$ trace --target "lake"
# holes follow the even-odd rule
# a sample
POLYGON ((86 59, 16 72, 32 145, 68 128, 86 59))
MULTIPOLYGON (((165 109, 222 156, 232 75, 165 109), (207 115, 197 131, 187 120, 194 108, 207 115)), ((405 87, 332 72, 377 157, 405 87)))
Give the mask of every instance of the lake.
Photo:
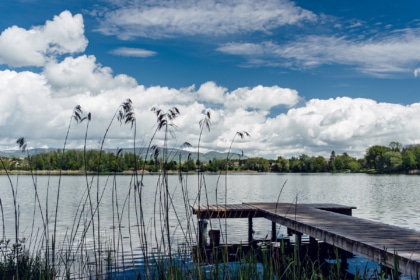
MULTIPOLYGON (((178 175, 169 175, 167 180, 157 175, 144 175, 141 196, 141 205, 133 181, 133 177, 128 175, 106 176, 53 176, 41 176, 13 175, 10 182, 7 176, 0 176, 0 197, 3 210, 2 225, 5 230, 6 239, 14 239, 14 208, 11 183, 16 194, 19 216, 19 227, 20 237, 29 239, 25 242, 35 249, 41 247, 43 227, 48 217, 48 229, 51 236, 53 229, 58 186, 61 185, 57 220, 57 235, 62 248, 71 248, 72 252, 84 248, 89 251, 94 249, 92 225, 101 237, 104 247, 113 248, 129 259, 141 262, 144 251, 143 240, 147 239, 148 253, 159 252, 169 243, 165 238, 165 231, 169 230, 172 244, 194 244, 196 238, 189 234, 196 229, 196 218, 189 216, 189 205, 203 204, 257 202, 322 203, 335 203, 358 207, 352 212, 354 216, 413 229, 420 231, 420 194, 419 177, 415 175, 396 175, 340 174, 308 174, 232 173, 227 175, 209 174, 200 175, 196 174, 183 175, 181 182, 178 175), (164 195, 167 190, 170 195, 169 199, 164 195), (98 210, 96 206, 97 198, 100 202, 98 210), (168 218, 165 209, 169 204, 168 218), (39 194, 35 197, 35 186, 39 194), (90 197, 86 190, 91 189, 90 197), (92 222, 92 212, 95 217, 92 222), (99 220, 96 213, 100 213, 99 220)), ((247 240, 247 219, 236 220, 232 219, 227 221, 212 221, 210 227, 220 228, 224 234, 221 241, 238 242, 247 240)), ((271 222, 260 219, 254 219, 255 238, 263 238, 271 233, 271 222)))

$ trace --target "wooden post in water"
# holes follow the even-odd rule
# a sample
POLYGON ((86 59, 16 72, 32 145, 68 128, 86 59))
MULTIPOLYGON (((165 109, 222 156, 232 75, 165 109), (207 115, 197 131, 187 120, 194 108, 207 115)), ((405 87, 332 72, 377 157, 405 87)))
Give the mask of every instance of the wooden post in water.
POLYGON ((252 217, 248 217, 248 241, 251 246, 253 239, 253 222, 252 217))
POLYGON ((206 238, 207 226, 208 222, 207 221, 203 219, 199 219, 198 222, 198 234, 199 246, 204 247, 206 246, 206 238))
POLYGON ((275 242, 276 240, 277 242, 276 224, 275 222, 274 222, 272 222, 271 235, 271 241, 275 242))
POLYGON ((314 259, 319 256, 318 255, 319 251, 318 253, 319 246, 318 248, 318 242, 315 238, 310 236, 309 239, 309 253, 314 259))
POLYGON ((310 236, 309 243, 311 250, 313 249, 317 249, 318 245, 318 243, 316 239, 310 236))
POLYGON ((295 237, 295 244, 298 244, 299 246, 301 245, 302 237, 303 234, 299 232, 295 231, 294 233, 295 237))
POLYGON ((210 231, 209 229, 210 246, 211 248, 218 247, 220 244, 220 230, 215 229, 211 229, 210 231))

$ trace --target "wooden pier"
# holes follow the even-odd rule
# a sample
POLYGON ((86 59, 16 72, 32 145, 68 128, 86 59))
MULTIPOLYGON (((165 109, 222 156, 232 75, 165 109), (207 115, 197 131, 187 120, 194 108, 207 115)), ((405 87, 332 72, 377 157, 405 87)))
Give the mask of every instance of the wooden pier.
POLYGON ((352 211, 355 207, 332 204, 300 204, 278 203, 265 203, 256 202, 252 203, 203 206, 197 206, 192 209, 199 219, 247 218, 249 222, 248 233, 248 240, 252 242, 252 218, 264 218, 272 221, 272 240, 276 239, 275 225, 279 224, 285 227, 299 238, 303 234, 308 235, 312 240, 321 241, 351 253, 367 258, 392 269, 397 263, 399 272, 407 275, 417 277, 420 273, 420 232, 408 229, 359 218, 352 216, 352 211))

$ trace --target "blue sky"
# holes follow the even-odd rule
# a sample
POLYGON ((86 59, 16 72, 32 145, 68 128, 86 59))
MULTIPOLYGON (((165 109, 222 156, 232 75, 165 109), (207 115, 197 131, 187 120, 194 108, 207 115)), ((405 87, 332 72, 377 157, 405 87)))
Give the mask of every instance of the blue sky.
MULTIPOLYGON (((0 107, 0 147, 10 148, 14 138, 26 136, 33 147, 59 147, 62 143, 68 118, 74 105, 79 104, 97 116, 96 130, 92 131, 91 147, 96 145, 115 109, 126 97, 133 100, 138 120, 143 119, 148 125, 138 122, 140 134, 145 140, 153 123, 152 106, 167 108, 174 106, 183 108, 177 124, 179 128, 174 146, 185 140, 196 142, 199 129, 195 124, 206 110, 213 111, 213 129, 203 140, 203 149, 226 151, 235 132, 245 130, 253 137, 238 144, 237 148, 249 154, 269 157, 298 155, 302 153, 327 155, 333 150, 361 157, 368 146, 398 141, 404 144, 420 143, 420 130, 415 121, 419 114, 420 66, 420 21, 417 14, 420 5, 415 1, 396 2, 392 1, 281 1, 277 0, 249 1, 127 1, 123 0, 77 1, 22 0, 0 2, 0 87, 3 103, 0 107), (33 109, 41 99, 46 111, 33 109), (16 109, 22 117, 15 116, 16 109)), ((129 146, 128 131, 116 131, 109 135, 109 146, 129 146)), ((81 133, 76 130, 70 146, 81 147, 81 133)))

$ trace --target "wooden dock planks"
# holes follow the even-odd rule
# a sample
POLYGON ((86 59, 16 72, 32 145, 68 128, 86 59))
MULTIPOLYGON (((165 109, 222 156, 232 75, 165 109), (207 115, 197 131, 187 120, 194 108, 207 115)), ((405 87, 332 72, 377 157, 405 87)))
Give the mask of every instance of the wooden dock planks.
POLYGON ((351 216, 351 211, 356 207, 351 207, 334 204, 300 204, 278 203, 265 203, 254 202, 240 204, 196 207, 192 209, 199 219, 220 218, 247 218, 262 217, 295 231, 305 234, 341 249, 370 259, 393 269, 395 262, 394 257, 398 259, 399 271, 407 275, 414 276, 420 275, 420 232, 351 216))

